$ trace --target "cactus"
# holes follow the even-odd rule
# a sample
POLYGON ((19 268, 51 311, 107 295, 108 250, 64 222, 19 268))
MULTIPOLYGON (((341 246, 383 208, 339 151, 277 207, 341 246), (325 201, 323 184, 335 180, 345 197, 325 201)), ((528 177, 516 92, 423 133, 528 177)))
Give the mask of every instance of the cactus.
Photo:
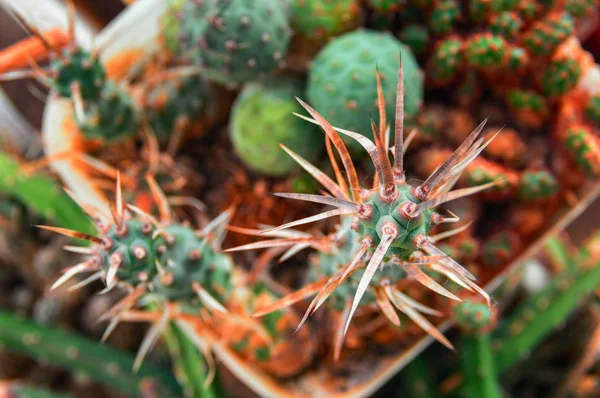
POLYGON ((139 122, 139 113, 137 108, 137 104, 131 96, 125 91, 112 82, 107 82, 103 87, 99 98, 95 101, 91 101, 85 104, 84 114, 82 118, 76 115, 78 126, 87 139, 99 139, 107 143, 119 142, 128 139, 138 132, 139 122))
MULTIPOLYGON (((423 96, 423 84, 422 73, 410 49, 398 41, 390 34, 364 30, 346 34, 331 41, 314 60, 309 70, 307 96, 317 109, 330 119, 334 125, 370 136, 371 128, 368 119, 369 112, 376 112, 377 93, 374 78, 370 78, 373 70, 376 66, 383 77, 383 93, 388 98, 392 97, 397 77, 396 73, 399 61, 398 56, 401 52, 405 71, 406 96, 405 109, 407 116, 415 115, 421 104, 423 96)), ((359 147, 356 143, 348 140, 353 150, 357 151, 359 147)), ((393 106, 391 102, 385 107, 387 112, 393 112, 393 106)))
POLYGON ((506 11, 496 15, 491 18, 490 23, 490 30, 492 34, 502 36, 507 39, 512 39, 516 37, 519 33, 523 25, 523 21, 520 19, 519 15, 515 12, 506 11))
POLYGON ((434 34, 442 35, 450 33, 453 29, 454 25, 460 17, 460 9, 455 0, 441 0, 443 1, 436 2, 430 14, 428 24, 434 34))
POLYGON ((528 31, 523 34, 523 44, 531 53, 537 56, 542 55, 548 55, 561 43, 574 33, 574 25, 569 13, 551 13, 542 20, 535 22, 528 31))
POLYGON ((593 123, 598 127, 600 127, 600 96, 593 96, 588 99, 588 102, 585 108, 585 114, 588 120, 589 120, 593 123))
POLYGON ((430 37, 429 33, 425 27, 421 25, 409 25, 404 27, 399 31, 398 36, 401 42, 405 43, 409 47, 410 47, 414 54, 418 55, 422 54, 427 51, 430 41, 430 37))
POLYGON ((579 305, 584 298, 594 292, 600 285, 600 269, 597 265, 598 259, 595 249, 599 236, 597 232, 581 251, 579 258, 574 261, 579 264, 574 268, 570 267, 557 274, 545 288, 528 298, 503 324, 493 335, 493 345, 497 372, 504 372, 529 353, 579 305))
POLYGON ((182 61, 202 68, 204 75, 210 79, 223 84, 234 85, 262 78, 280 65, 286 56, 290 36, 290 32, 284 3, 277 0, 257 0, 251 2, 247 0, 210 0, 201 2, 193 1, 186 1, 178 12, 178 34, 176 54, 182 61))
POLYGON ((166 328, 169 320, 183 319, 199 328, 198 332, 210 340, 217 329, 233 347, 246 339, 252 343, 240 347, 240 354, 276 375, 290 376, 311 361, 313 351, 308 331, 292 336, 294 329, 291 325, 298 320, 291 311, 281 311, 275 330, 269 330, 266 325, 241 315, 253 309, 254 300, 273 301, 273 295, 265 298, 263 292, 254 292, 244 285, 246 278, 242 270, 235 270, 230 256, 217 251, 223 236, 223 225, 230 218, 230 211, 226 211, 200 231, 174 221, 169 203, 153 178, 148 176, 148 184, 160 211, 160 221, 134 206, 124 205, 119 176, 117 180, 116 206, 111 220, 93 208, 88 209, 90 217, 95 219, 100 237, 71 230, 46 226, 42 228, 71 237, 87 240, 92 244, 89 248, 75 248, 75 252, 87 254, 87 260, 67 269, 51 288, 57 288, 76 275, 90 272, 94 274, 75 286, 79 287, 101 278, 110 290, 118 284, 128 287, 129 293, 102 318, 112 320, 103 338, 106 338, 122 318, 141 321, 153 321, 154 325, 141 345, 133 367, 138 368, 148 351, 166 328), (289 351, 303 342, 302 358, 289 351), (146 312, 131 309, 145 302, 146 312), (289 355, 296 355, 296 361, 285 361, 289 355), (211 318, 199 315, 205 312, 213 313, 211 318), (278 366, 282 362, 288 363, 286 367, 278 366))
POLYGON ((52 78, 52 85, 62 97, 72 98, 75 85, 77 86, 83 101, 96 100, 101 96, 101 91, 106 81, 106 73, 97 56, 85 50, 78 46, 72 45, 67 47, 57 55, 50 65, 50 75, 52 78))
POLYGON ((485 69, 500 68, 504 63, 509 50, 507 42, 500 36, 493 35, 488 33, 479 34, 473 35, 466 45, 465 54, 467 61, 472 65, 478 68, 485 69))
POLYGON ((9 349, 43 360, 48 361, 58 366, 87 374, 91 378, 97 381, 113 387, 125 394, 136 396, 141 396, 146 389, 157 390, 160 396, 171 397, 181 396, 180 386, 168 371, 149 365, 143 365, 135 374, 131 370, 134 360, 130 355, 99 344, 63 330, 54 330, 17 317, 9 313, 0 311, 0 319, 3 326, 0 330, 0 342, 9 349))
POLYGON ((574 88, 579 80, 581 73, 581 66, 576 60, 569 58, 555 60, 550 63, 541 77, 541 85, 545 94, 549 96, 557 96, 562 95, 574 88))
POLYGON ((567 0, 565 5, 565 9, 574 17, 582 17, 591 14, 594 10, 597 5, 596 0, 567 0))
POLYGON ((292 114, 301 109, 293 97, 292 93, 299 93, 302 88, 300 82, 289 80, 276 80, 261 84, 253 84, 247 85, 238 97, 232 110, 230 132, 231 140, 235 151, 248 167, 265 175, 278 176, 286 175, 298 165, 281 149, 280 144, 286 145, 303 156, 313 159, 318 156, 322 145, 322 138, 315 128, 305 128, 305 124, 292 114))
POLYGON ((456 37, 450 37, 441 41, 431 56, 427 64, 427 77, 432 80, 435 84, 441 85, 445 85, 453 80, 462 69, 464 65, 464 54, 462 49, 463 44, 460 38, 456 37))
POLYGON ((489 302, 489 295, 474 282, 473 275, 431 243, 427 236, 434 225, 445 219, 433 209, 442 203, 486 189, 493 184, 446 193, 440 187, 452 180, 448 173, 452 170, 458 174, 471 162, 483 141, 474 144, 484 124, 479 125, 448 160, 441 166, 421 185, 414 187, 406 183, 402 158, 403 136, 403 79, 398 79, 395 140, 395 159, 393 169, 379 131, 387 130, 385 97, 381 83, 381 76, 376 73, 380 127, 371 121, 375 143, 362 135, 333 127, 309 105, 299 100, 312 117, 306 119, 321 126, 340 154, 348 180, 347 184, 338 171, 338 184, 288 148, 285 150, 322 184, 333 197, 290 193, 277 195, 292 199, 331 205, 336 209, 288 223, 271 230, 271 235, 280 230, 340 215, 343 221, 331 236, 314 236, 302 234, 302 238, 275 235, 276 239, 253 243, 227 250, 236 251, 287 245, 292 251, 312 246, 324 252, 316 264, 325 276, 259 312, 255 316, 268 314, 313 294, 317 294, 306 313, 302 323, 332 295, 334 305, 339 309, 343 298, 342 322, 334 344, 334 357, 338 357, 352 317, 359 305, 366 305, 374 299, 386 317, 394 324, 399 325, 399 319, 394 307, 407 315, 428 333, 448 347, 452 347, 449 341, 418 312, 439 313, 416 302, 397 290, 397 282, 409 276, 441 295, 457 300, 459 299, 420 270, 419 264, 428 264, 435 271, 448 277, 467 289, 477 292, 489 302), (367 150, 373 162, 379 187, 372 190, 360 188, 357 174, 347 149, 337 131, 358 141, 367 150), (434 258, 415 256, 419 250, 434 258), (368 252, 370 260, 363 259, 368 252))
POLYGON ((515 171, 491 161, 481 158, 474 161, 467 169, 465 173, 464 179, 467 185, 472 186, 496 182, 495 186, 489 190, 489 196, 510 197, 517 189, 519 181, 519 175, 515 171))
POLYGON ((534 200, 545 199, 555 194, 560 188, 558 181, 550 172, 543 170, 539 171, 526 171, 521 175, 519 185, 519 197, 523 200, 534 200))
POLYGON ((499 398, 503 396, 496 373, 494 356, 491 346, 491 340, 490 331, 493 327, 494 321, 491 310, 484 304, 471 299, 467 299, 455 307, 454 318, 462 332, 460 351, 461 366, 464 374, 464 397, 469 398, 499 398))
POLYGON ((30 210, 39 215, 62 226, 70 226, 88 233, 92 228, 91 223, 86 215, 72 199, 62 190, 60 186, 49 177, 41 174, 32 174, 27 172, 19 162, 8 155, 0 153, 0 192, 13 196, 26 206, 30 210))
POLYGON ((583 172, 587 175, 594 178, 600 176, 600 143, 598 138, 586 125, 575 125, 566 130, 561 140, 564 147, 569 153, 583 172))
POLYGON ((310 40, 326 41, 331 38, 353 29, 359 24, 360 14, 360 6, 356 0, 337 0, 333 1, 325 0, 293 0, 291 4, 291 16, 290 23, 293 30, 297 33, 310 40))
POLYGON ((179 131, 195 121, 201 119, 208 109, 212 94, 209 85, 201 76, 194 75, 190 76, 177 76, 171 79, 166 79, 150 89, 144 101, 144 114, 157 138, 164 141, 170 137, 174 132, 179 131))
POLYGON ((549 116, 549 108, 546 99, 542 96, 532 91, 530 91, 515 89, 508 92, 506 96, 506 100, 509 107, 516 117, 524 126, 536 129, 540 128, 549 116))

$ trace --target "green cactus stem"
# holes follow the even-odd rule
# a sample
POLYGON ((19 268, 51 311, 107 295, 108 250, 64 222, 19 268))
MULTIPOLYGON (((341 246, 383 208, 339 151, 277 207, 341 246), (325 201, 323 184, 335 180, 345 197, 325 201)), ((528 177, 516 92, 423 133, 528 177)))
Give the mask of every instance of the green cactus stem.
POLYGON ((493 327, 494 321, 490 308, 484 304, 469 298, 455 306, 454 313, 455 320, 462 332, 460 350, 460 362, 464 377, 464 398, 498 398, 503 397, 495 366, 495 361, 491 345, 490 331, 493 327))
MULTIPOLYGON (((593 249, 584 248, 579 259, 579 265, 574 269, 566 269, 554 277, 547 287, 532 296, 511 315, 498 330, 494 332, 494 347, 497 370, 502 373, 528 354, 578 306, 579 306, 584 298, 596 290, 600 284, 600 269, 597 256, 593 249)), ((600 236, 597 232, 593 240, 598 241, 600 236)))
POLYGON ((112 387, 121 392, 133 396, 142 396, 144 391, 149 389, 157 391, 160 396, 169 397, 181 397, 181 389, 178 383, 168 371, 149 365, 143 365, 136 374, 131 371, 135 359, 129 355, 63 330, 58 330, 40 326, 30 321, 19 318, 8 312, 0 311, 0 342, 7 348, 41 360, 47 361, 57 366, 75 371, 83 372, 94 380, 112 387))
POLYGON ((81 99, 85 101, 98 99, 102 88, 106 80, 106 73, 98 58, 87 51, 77 46, 69 46, 60 53, 50 64, 50 73, 53 78, 53 86, 62 97, 73 98, 73 93, 74 85, 78 86, 81 95, 81 99))
POLYGON ((93 232, 93 225, 87 216, 80 208, 62 189, 57 183, 48 176, 39 173, 31 174, 27 173, 17 161, 9 155, 0 153, 0 192, 13 196, 33 212, 58 225, 77 229, 84 232, 93 232))

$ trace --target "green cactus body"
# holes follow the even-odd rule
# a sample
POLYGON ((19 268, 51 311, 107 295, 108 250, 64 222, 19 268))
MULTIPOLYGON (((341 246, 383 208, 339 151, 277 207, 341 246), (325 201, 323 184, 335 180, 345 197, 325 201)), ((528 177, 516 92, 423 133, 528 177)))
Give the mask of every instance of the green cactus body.
POLYGON ((74 84, 78 85, 80 90, 82 99, 85 101, 98 99, 101 94, 101 90, 106 80, 106 72, 97 57, 79 47, 68 47, 61 52, 50 64, 50 72, 53 77, 53 85, 60 95, 64 97, 71 98, 73 93, 72 89, 74 84))
POLYGON ((494 267, 503 265, 513 258, 517 251, 517 239, 508 232, 497 232, 487 239, 483 245, 481 254, 483 263, 486 265, 494 267))
POLYGON ((64 192, 60 186, 48 176, 40 174, 31 174, 26 172, 18 162, 9 155, 0 153, 0 191, 15 198, 33 212, 63 227, 74 227, 81 231, 88 232, 92 231, 92 224, 87 216, 71 198, 64 192))
POLYGON ((510 368, 527 355, 578 306, 584 298, 594 292, 600 285, 600 269, 597 258, 586 258, 586 249, 584 249, 578 267, 567 269, 555 276, 552 280, 544 289, 532 296, 514 312, 494 334, 494 353, 497 370, 502 373, 510 368))
POLYGON ((208 109, 211 98, 211 89, 205 80, 200 76, 183 76, 166 80, 151 89, 145 100, 144 109, 145 116, 149 122, 152 130, 160 140, 165 141, 176 131, 180 130, 193 121, 201 119, 208 109))
POLYGON ((591 14, 597 6, 597 2, 594 0, 567 0, 565 6, 566 11, 575 17, 583 17, 591 14))
POLYGON ((95 101, 91 101, 85 104, 84 116, 84 120, 77 120, 78 126, 86 139, 99 139, 107 143, 119 142, 130 138, 138 132, 139 122, 139 113, 136 103, 130 94, 112 82, 107 82, 103 87, 100 97, 95 101))
POLYGON ((598 127, 600 127, 600 96, 594 96, 589 98, 588 102, 585 108, 585 116, 598 127))
POLYGON ((543 170, 541 171, 526 171, 521 175, 519 185, 519 197, 523 200, 533 200, 546 199, 558 192, 560 186, 556 178, 548 171, 543 170))
POLYGON ((443 0, 436 3, 430 14, 428 24, 434 34, 442 35, 450 33, 453 29, 454 25, 458 20, 460 16, 460 10, 459 6, 455 0, 443 0))
POLYGON ((451 37, 442 41, 434 51, 427 65, 427 77, 431 79, 435 84, 444 85, 452 81, 463 68, 464 64, 463 42, 457 37, 451 37))
POLYGON ((255 83, 246 86, 235 102, 232 112, 230 126, 230 136, 235 151, 248 167, 265 175, 276 176, 282 176, 297 168, 297 164, 279 145, 283 144, 302 156, 313 159, 319 155, 324 142, 321 135, 314 126, 308 126, 299 118, 292 114, 302 109, 293 96, 294 93, 300 94, 302 88, 298 81, 286 80, 278 80, 259 84, 255 83))
POLYGON ((551 62, 541 77, 541 85, 545 94, 549 96, 557 96, 562 95, 574 88, 579 80, 582 71, 579 63, 575 59, 566 58, 551 62))
POLYGON ((386 13, 395 11, 399 9, 401 1, 399 0, 368 0, 367 2, 370 7, 375 10, 379 12, 386 13))
POLYGON ((430 41, 429 33, 427 28, 421 25, 408 25, 400 30, 399 35, 399 39, 404 43, 411 48, 412 52, 418 55, 422 54, 428 49, 430 41))
POLYGON ((454 320, 461 330, 460 362, 464 377, 464 397, 469 398, 502 398, 501 387, 496 373, 491 341, 490 330, 493 326, 494 320, 488 305, 469 299, 467 299, 454 308, 454 320))
POLYGON ((518 13, 514 12, 506 11, 492 17, 489 28, 491 33, 495 35, 500 35, 507 39, 512 39, 516 37, 519 33, 523 25, 523 21, 519 17, 518 13))
POLYGON ((311 40, 317 40, 321 41, 329 39, 351 30, 358 26, 360 18, 360 8, 357 0, 293 0, 291 4, 291 16, 290 23, 295 32, 311 40))
POLYGON ((202 68, 204 75, 210 79, 223 84, 234 85, 260 79, 278 67, 285 58, 291 33, 288 22, 284 3, 278 0, 208 0, 200 2, 187 0, 178 13, 179 26, 176 55, 185 62, 202 68))
POLYGON ((552 14, 534 24, 523 36, 523 44, 533 55, 548 55, 561 43, 574 33, 574 28, 573 20, 567 12, 560 14, 552 14))
POLYGON ((467 44, 465 51, 467 62, 476 67, 485 70, 498 68, 504 65, 509 49, 508 43, 500 36, 485 33, 483 34, 477 34, 471 37, 467 44))
POLYGON ((48 361, 60 367, 79 372, 83 372, 91 378, 97 381, 113 387, 125 394, 132 396, 142 396, 144 391, 155 390, 160 396, 169 397, 178 397, 182 394, 180 386, 170 373, 149 365, 144 365, 135 373, 131 371, 135 359, 130 355, 63 330, 58 330, 37 325, 30 321, 24 320, 6 312, 0 311, 0 322, 3 326, 0 330, 0 342, 7 348, 41 360, 48 361))
POLYGON ((600 143, 598 139, 590 129, 585 126, 577 126, 567 129, 562 140, 563 146, 571 155, 577 164, 585 174, 591 177, 596 178, 600 176, 600 143))
POLYGON ((544 97, 533 91, 521 90, 511 90, 507 93, 506 98, 507 103, 512 112, 514 113, 519 121, 529 127, 535 128, 539 128, 548 117, 549 115, 549 109, 547 101, 544 97))
MULTIPOLYGON (((415 115, 421 105, 423 94, 423 78, 422 73, 410 49, 389 34, 371 31, 359 30, 344 35, 331 41, 314 60, 310 68, 307 91, 307 96, 318 111, 328 118, 334 126, 351 130, 372 138, 371 128, 368 115, 377 111, 376 104, 377 96, 375 67, 377 67, 382 76, 383 91, 385 98, 394 98, 397 78, 397 72, 399 61, 398 56, 401 52, 404 69, 405 99, 405 112, 408 117, 415 115)), ((394 110, 393 101, 387 101, 386 111, 391 114, 394 110)), ((355 141, 346 140, 353 149, 358 150, 359 146, 355 141)))
POLYGON ((506 66, 510 72, 523 70, 528 64, 530 59, 529 56, 525 50, 519 47, 511 46, 508 52, 506 66))

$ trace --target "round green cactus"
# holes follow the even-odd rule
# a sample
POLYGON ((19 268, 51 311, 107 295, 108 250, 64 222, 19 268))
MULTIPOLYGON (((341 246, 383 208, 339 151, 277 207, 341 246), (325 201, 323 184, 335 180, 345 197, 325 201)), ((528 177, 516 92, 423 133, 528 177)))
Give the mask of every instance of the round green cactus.
MULTIPOLYGON (((377 108, 376 67, 382 76, 383 93, 386 100, 386 111, 392 115, 394 108, 394 100, 400 52, 404 68, 405 100, 405 112, 408 117, 415 115, 419 109, 423 98, 423 75, 410 49, 389 34, 365 30, 358 30, 344 35, 331 41, 314 60, 309 71, 307 95, 314 107, 332 122, 334 126, 354 131, 372 137, 369 113, 376 114, 377 108)), ((347 140, 353 148, 360 148, 356 142, 347 140)))
POLYGON ((588 119, 599 127, 600 127, 600 96, 594 96, 589 98, 588 102, 585 109, 585 114, 588 119))
POLYGON ((291 4, 291 16, 290 23, 295 32, 309 39, 316 40, 326 40, 353 29, 359 24, 360 11, 360 7, 357 0, 293 0, 291 4))
POLYGON ((567 0, 565 5, 565 9, 572 15, 575 17, 582 17, 588 15, 593 12, 597 5, 597 0, 567 0))
POLYGON ((574 25, 571 16, 566 12, 561 14, 552 14, 542 20, 535 22, 529 30, 523 35, 523 44, 533 55, 548 55, 561 43, 574 33, 574 25))
POLYGON ((202 68, 205 75, 212 80, 224 84, 235 85, 261 78, 275 69, 282 63, 286 55, 291 33, 284 3, 278 0, 207 0, 203 1, 186 1, 178 12, 179 27, 176 54, 183 61, 202 68))
POLYGON ((495 35, 499 35, 504 37, 507 39, 512 39, 516 37, 519 33, 524 23, 516 12, 507 11, 499 14, 495 15, 491 18, 489 28, 491 33, 495 35))
POLYGON ((78 126, 87 139, 99 139, 106 143, 118 142, 126 139, 138 132, 139 122, 139 112, 133 98, 129 94, 112 82, 107 82, 103 87, 101 94, 97 101, 89 102, 85 105, 83 120, 77 120, 78 126))
POLYGON ((581 73, 581 66, 575 59, 568 58, 552 61, 541 76, 541 85, 545 94, 549 96, 558 96, 566 93, 575 87, 579 80, 581 73))
POLYGON ((96 56, 85 50, 79 47, 67 47, 50 63, 50 73, 53 78, 53 86, 61 96, 71 98, 74 84, 78 84, 82 100, 95 100, 100 96, 102 88, 106 80, 106 73, 104 68, 96 56))
POLYGON ((600 144, 599 140, 595 135, 588 127, 582 125, 571 127, 565 132, 563 140, 563 146, 571 155, 577 164, 585 174, 593 178, 600 178, 600 144))
POLYGON ((278 80, 262 84, 256 83, 247 85, 235 102, 232 112, 230 126, 230 136, 235 151, 247 166, 263 174, 273 176, 284 176, 297 167, 297 163, 279 146, 283 144, 304 157, 313 158, 319 154, 324 142, 322 137, 314 126, 308 126, 299 118, 293 115, 293 112, 300 112, 302 108, 293 97, 293 93, 301 94, 302 88, 298 82, 287 80, 278 80))
POLYGON ((504 65, 506 57, 509 52, 509 45, 502 37, 488 33, 474 35, 468 40, 465 51, 467 61, 472 65, 481 69, 489 69, 498 68, 504 65))
POLYGON ((459 37, 451 37, 442 41, 433 52, 427 65, 427 77, 431 79, 434 83, 442 85, 454 79, 462 69, 464 65, 463 43, 459 37))
POLYGON ((516 71, 524 69, 528 64, 530 59, 526 51, 519 47, 514 46, 509 49, 507 58, 506 67, 511 71, 516 71))
POLYGON ((433 33, 442 35, 450 33, 452 31, 455 24, 458 20, 460 16, 460 8, 455 0, 443 0, 436 3, 430 14, 428 24, 433 33))
POLYGON ((484 303, 470 299, 466 299, 454 307, 454 321, 459 327, 468 333, 478 333, 483 332, 490 328, 493 324, 493 317, 490 308, 484 303))
POLYGON ((556 193, 560 187, 556 178, 548 171, 543 170, 541 171, 526 171, 521 176, 519 184, 519 197, 523 200, 532 200, 545 199, 556 193))
POLYGON ((422 54, 428 49, 430 41, 430 37, 428 29, 424 26, 420 25, 409 25, 402 28, 398 34, 399 39, 404 43, 411 48, 412 51, 416 54, 422 54))
POLYGON ((202 77, 197 76, 183 76, 165 80, 150 90, 145 99, 144 108, 145 115, 153 131, 160 141, 168 139, 172 133, 186 125, 191 121, 200 119, 205 113, 211 98, 211 92, 210 87, 202 77))

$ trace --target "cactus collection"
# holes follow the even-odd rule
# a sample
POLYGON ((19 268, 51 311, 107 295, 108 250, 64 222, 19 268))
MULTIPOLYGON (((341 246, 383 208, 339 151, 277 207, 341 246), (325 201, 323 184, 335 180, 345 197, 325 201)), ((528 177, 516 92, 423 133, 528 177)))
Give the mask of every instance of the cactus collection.
POLYGON ((260 396, 405 396, 410 397, 595 396, 600 393, 596 356, 598 336, 596 291, 600 285, 598 239, 595 215, 590 209, 571 230, 574 244, 563 231, 600 193, 600 68, 596 63, 600 46, 600 9, 595 1, 319 0, 107 0, 122 11, 113 19, 91 1, 0 0, 0 21, 13 19, 31 36, 16 43, 0 40, 0 80, 8 89, 28 87, 45 104, 40 124, 16 128, 0 119, 0 396, 95 396, 189 397, 260 396), (28 144, 16 132, 39 128, 28 144))

